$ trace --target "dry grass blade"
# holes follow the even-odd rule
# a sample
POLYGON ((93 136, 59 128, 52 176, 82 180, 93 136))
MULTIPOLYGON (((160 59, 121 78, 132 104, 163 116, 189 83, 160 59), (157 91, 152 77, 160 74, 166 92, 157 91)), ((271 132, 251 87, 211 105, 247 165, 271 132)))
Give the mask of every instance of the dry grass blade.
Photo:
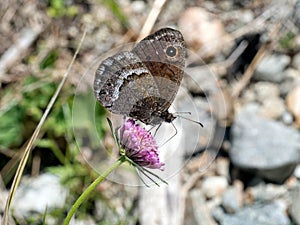
POLYGON ((166 0, 156 0, 154 3, 152 8, 146 20, 138 38, 137 41, 139 41, 145 37, 149 35, 161 11, 163 6, 166 2, 166 0))
POLYGON ((0 61, 0 82, 7 79, 7 70, 15 64, 15 62, 20 61, 25 52, 32 44, 37 38, 44 29, 42 29, 44 28, 39 26, 34 29, 26 28, 22 29, 21 36, 13 46, 11 47, 1 56, 0 61))
MULTIPOLYGON (((250 65, 248 67, 243 76, 233 88, 232 95, 233 98, 237 98, 240 94, 241 92, 246 86, 249 82, 254 72, 258 65, 261 61, 265 55, 266 52, 271 50, 272 44, 273 43, 264 43, 256 54, 250 65)), ((270 40, 278 40, 275 38, 279 31, 281 26, 281 23, 276 23, 278 24, 275 24, 274 28, 270 33, 270 40)))
POLYGON ((234 87, 232 92, 232 96, 233 98, 237 98, 240 94, 241 92, 249 82, 254 72, 258 65, 261 61, 264 56, 267 49, 268 44, 264 44, 259 50, 255 56, 251 63, 248 67, 243 76, 239 81, 234 87))
POLYGON ((186 207, 186 201, 188 194, 188 193, 190 190, 195 184, 203 175, 204 174, 198 171, 197 173, 192 174, 188 181, 185 183, 181 189, 181 193, 179 207, 180 205, 179 212, 179 216, 180 224, 182 224, 184 223, 184 219, 186 207))
POLYGON ((29 155, 34 144, 44 123, 58 96, 67 78, 70 73, 71 69, 78 54, 86 34, 85 30, 81 39, 78 47, 67 70, 64 75, 64 76, 47 106, 47 107, 43 115, 29 141, 26 147, 21 159, 11 187, 9 195, 6 202, 5 209, 3 215, 2 221, 2 225, 7 225, 8 223, 8 215, 10 206, 14 195, 21 179, 24 169, 25 166, 28 160, 29 155))

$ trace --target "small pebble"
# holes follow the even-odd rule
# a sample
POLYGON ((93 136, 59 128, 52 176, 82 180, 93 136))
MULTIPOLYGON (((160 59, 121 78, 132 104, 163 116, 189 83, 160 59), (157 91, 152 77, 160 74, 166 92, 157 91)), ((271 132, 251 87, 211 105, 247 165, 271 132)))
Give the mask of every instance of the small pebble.
POLYGON ((202 184, 202 190, 207 198, 219 197, 222 196, 222 195, 227 188, 228 187, 228 183, 226 178, 221 176, 211 176, 213 177, 209 177, 205 178, 202 184))
POLYGON ((293 200, 290 210, 291 217, 292 217, 295 223, 296 224, 300 224, 300 193, 300 187, 298 186, 292 190, 292 191, 291 195, 293 200))
POLYGON ((243 203, 243 183, 241 182, 242 181, 236 180, 234 184, 234 186, 229 187, 224 193, 222 200, 222 205, 227 213, 234 213, 236 212, 242 207, 243 203))
POLYGON ((270 201, 277 198, 277 199, 281 197, 282 198, 286 197, 288 195, 288 191, 286 187, 284 185, 280 185, 272 184, 271 183, 267 184, 262 183, 253 187, 249 187, 246 191, 246 192, 248 196, 249 197, 255 201, 270 201))
POLYGON ((300 165, 297 165, 297 166, 294 171, 295 178, 296 176, 299 180, 300 178, 300 165))
POLYGON ((285 74, 283 72, 286 67, 287 67, 291 60, 289 56, 285 55, 278 55, 272 54, 274 55, 269 55, 265 56, 258 66, 254 75, 254 77, 258 80, 268 81, 273 82, 281 82, 283 79, 285 74))
POLYGON ((281 98, 275 97, 267 99, 263 102, 263 103, 260 109, 260 115, 264 116, 264 117, 272 119, 276 119, 282 116, 285 110, 285 106, 284 102, 281 98))
POLYGON ((146 6, 144 1, 139 1, 140 0, 136 1, 133 1, 131 5, 131 7, 133 11, 133 12, 137 13, 141 13, 145 11, 146 6))
POLYGON ((187 44, 195 50, 201 49, 201 56, 205 58, 212 57, 214 56, 224 48, 224 43, 223 41, 226 34, 224 27, 221 21, 215 15, 210 13, 203 8, 197 7, 193 7, 185 10, 179 19, 178 23, 178 27, 181 31, 184 37, 187 44))
POLYGON ((300 53, 299 53, 297 54, 293 57, 292 65, 297 69, 300 70, 300 53))
POLYGON ((258 101, 262 102, 267 98, 274 97, 278 97, 280 93, 278 85, 277 85, 273 83, 267 82, 262 82, 264 81, 255 83, 254 88, 254 90, 256 94, 258 101))
POLYGON ((294 115, 296 123, 297 126, 300 127, 300 85, 298 86, 288 93, 288 95, 286 99, 287 106, 289 111, 294 115))
POLYGON ((287 207, 285 204, 279 201, 275 201, 268 204, 259 204, 243 208, 233 215, 224 214, 222 218, 222 214, 220 215, 219 222, 220 225, 287 225, 291 224, 289 219, 286 213, 287 207))
POLYGON ((217 158, 215 162, 216 162, 216 171, 218 175, 225 177, 228 179, 229 179, 229 166, 230 162, 228 158, 222 157, 218 157, 220 158, 217 158))
POLYGON ((293 117, 291 113, 287 111, 285 111, 282 115, 282 119, 283 123, 285 123, 287 125, 291 125, 293 122, 293 117))

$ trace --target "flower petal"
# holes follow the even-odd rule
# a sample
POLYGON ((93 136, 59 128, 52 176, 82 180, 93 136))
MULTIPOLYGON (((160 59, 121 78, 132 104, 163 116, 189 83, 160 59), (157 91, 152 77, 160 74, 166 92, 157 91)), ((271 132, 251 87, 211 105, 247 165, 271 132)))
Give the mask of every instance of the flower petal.
POLYGON ((135 124, 135 121, 131 119, 125 120, 125 117, 123 124, 120 130, 120 143, 122 147, 125 151, 126 156, 139 165, 143 167, 154 169, 158 169, 163 170, 165 163, 160 162, 159 155, 158 146, 154 138, 151 133, 146 130, 138 124, 135 124))

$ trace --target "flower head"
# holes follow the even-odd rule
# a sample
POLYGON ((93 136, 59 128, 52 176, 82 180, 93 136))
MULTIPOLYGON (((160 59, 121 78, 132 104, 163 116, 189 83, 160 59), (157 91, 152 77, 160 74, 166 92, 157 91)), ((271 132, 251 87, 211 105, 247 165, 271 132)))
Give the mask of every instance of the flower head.
POLYGON ((124 122, 120 130, 120 142, 121 146, 125 151, 125 155, 134 162, 140 166, 149 168, 154 169, 158 169, 163 170, 165 163, 160 162, 158 152, 158 147, 156 142, 154 138, 151 133, 146 130, 139 125, 134 123, 136 122, 130 118, 126 121, 124 117, 124 122))

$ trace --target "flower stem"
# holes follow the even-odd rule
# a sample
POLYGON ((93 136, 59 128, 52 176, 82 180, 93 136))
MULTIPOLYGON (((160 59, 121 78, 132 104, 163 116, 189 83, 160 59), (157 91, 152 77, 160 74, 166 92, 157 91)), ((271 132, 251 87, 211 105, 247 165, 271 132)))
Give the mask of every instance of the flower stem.
POLYGON ((119 159, 110 167, 93 182, 87 188, 80 196, 76 201, 68 213, 63 225, 68 225, 72 217, 75 213, 76 211, 85 199, 87 199, 88 195, 104 180, 110 173, 118 167, 125 161, 124 158, 125 157, 122 157, 119 159))

